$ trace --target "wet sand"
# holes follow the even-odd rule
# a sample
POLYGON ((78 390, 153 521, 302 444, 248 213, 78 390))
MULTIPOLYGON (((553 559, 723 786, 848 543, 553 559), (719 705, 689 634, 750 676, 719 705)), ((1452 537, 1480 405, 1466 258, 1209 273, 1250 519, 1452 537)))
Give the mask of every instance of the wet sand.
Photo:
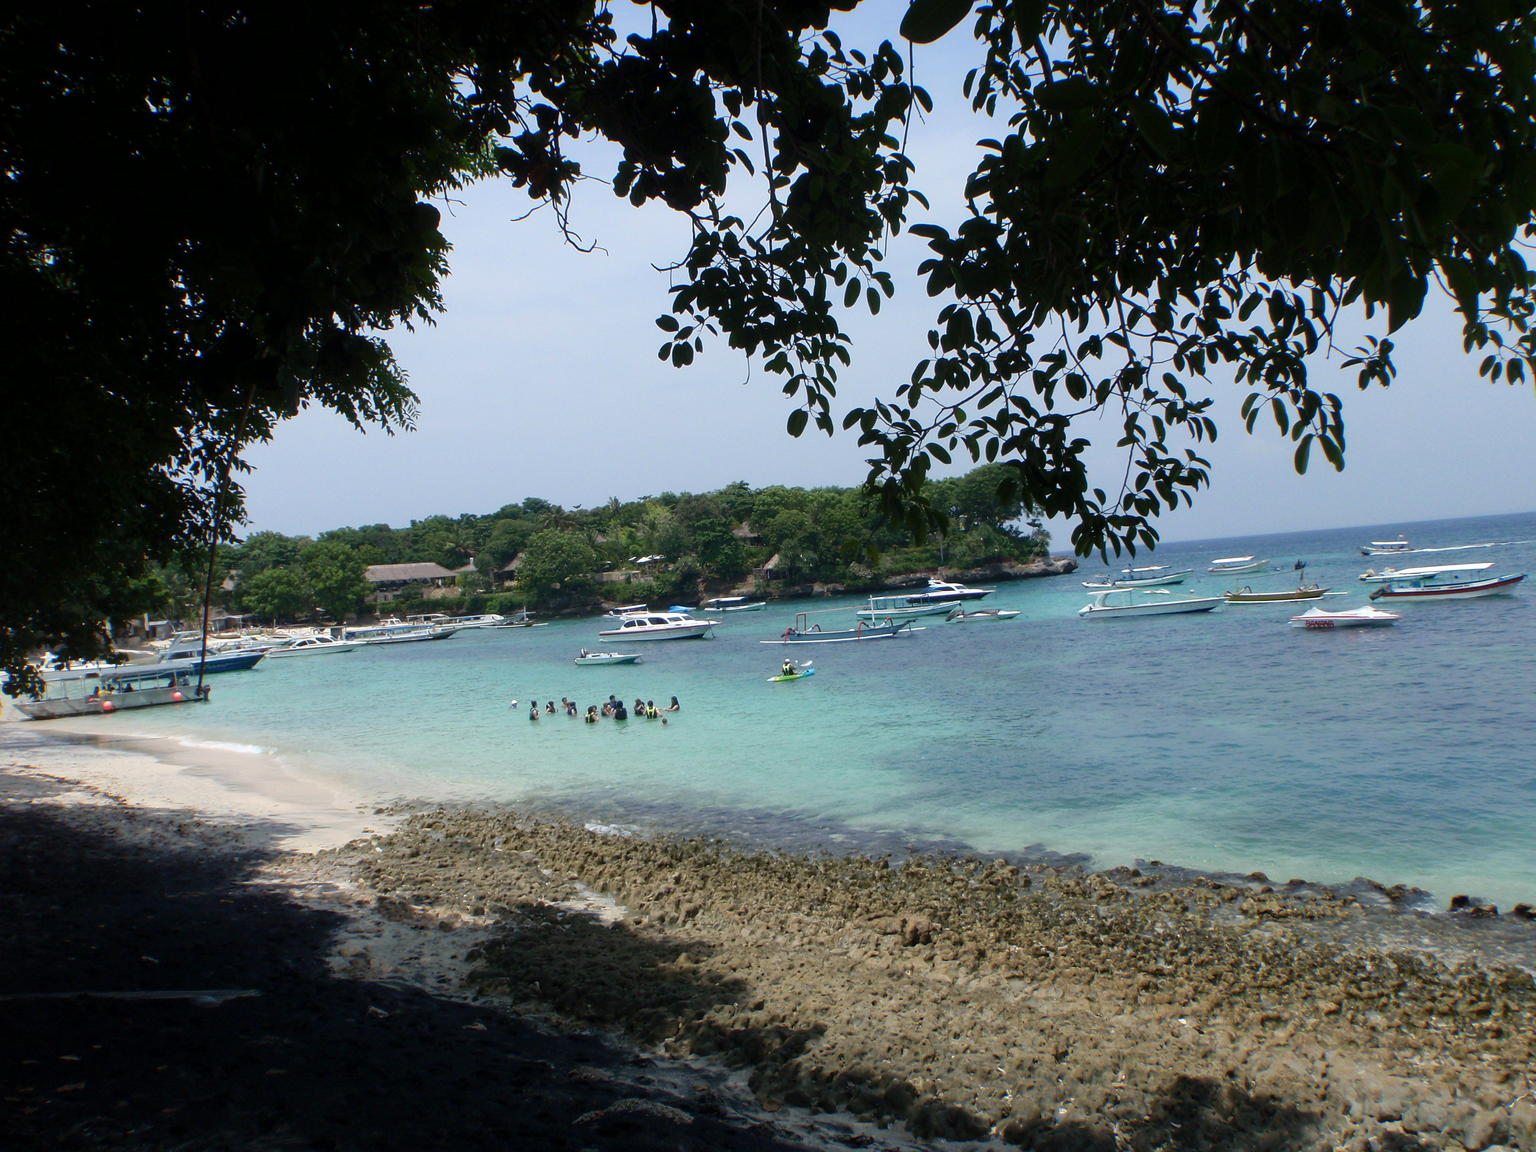
MULTIPOLYGON (((1536 925, 1478 910, 1430 916, 1398 909, 1391 893, 1344 894, 1266 880, 1104 873, 947 856, 869 860, 744 851, 725 843, 625 836, 503 810, 447 809, 362 813, 325 835, 313 795, 267 796, 232 763, 214 774, 172 764, 134 795, 135 775, 116 764, 121 800, 66 780, 63 762, 25 769, 12 739, 3 805, 8 943, 0 978, 24 1027, 6 1042, 6 1125, 29 1147, 736 1147, 1016 1146, 1043 1149, 1536 1149, 1536 925), (211 1002, 38 997, 80 991, 260 992, 211 1002), (102 1035, 149 1048, 130 1065, 102 1035), (175 802, 180 785, 192 786, 198 806, 175 802)), ((75 748, 77 780, 127 751, 75 748)))

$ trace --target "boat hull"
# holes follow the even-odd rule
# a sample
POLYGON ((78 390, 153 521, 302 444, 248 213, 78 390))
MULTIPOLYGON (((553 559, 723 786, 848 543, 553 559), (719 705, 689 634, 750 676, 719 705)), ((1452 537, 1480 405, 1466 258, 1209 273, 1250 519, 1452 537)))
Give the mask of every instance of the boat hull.
POLYGON ((1470 581, 1454 584, 1430 584, 1397 586, 1393 584, 1383 585, 1371 593, 1371 599, 1400 601, 1415 600, 1467 599, 1507 593, 1526 578, 1525 574, 1513 574, 1488 580, 1470 581))
POLYGON ((606 653, 587 653, 574 658, 573 663, 580 666, 635 664, 643 661, 640 654, 606 653))
POLYGON ((190 686, 167 686, 106 693, 84 697, 63 697, 30 701, 16 701, 16 707, 29 718, 39 720, 88 715, 99 715, 157 706, 207 701, 209 694, 206 686, 199 690, 190 686))
POLYGON ((1253 592, 1247 589, 1223 594, 1223 599, 1231 604, 1281 603, 1314 600, 1323 597, 1330 589, 1315 586, 1305 588, 1291 589, 1272 592, 1253 592))
POLYGON ((826 631, 814 629, 804 630, 788 627, 779 639, 759 641, 764 644, 808 644, 858 642, 889 639, 912 635, 923 629, 914 628, 909 621, 887 625, 874 625, 826 631))
POLYGON ((1079 610, 1080 617, 1089 620, 1099 620, 1171 614, 1185 614, 1211 611, 1224 602, 1218 597, 1179 600, 1118 605, 1090 604, 1079 610))

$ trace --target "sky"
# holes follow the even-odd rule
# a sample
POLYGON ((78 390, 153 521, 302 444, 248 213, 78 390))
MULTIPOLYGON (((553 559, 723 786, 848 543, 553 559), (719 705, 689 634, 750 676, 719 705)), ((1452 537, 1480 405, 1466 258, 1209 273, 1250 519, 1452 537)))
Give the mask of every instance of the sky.
MULTIPOLYGON (((597 179, 580 184, 572 204, 571 226, 596 249, 582 253, 564 240, 548 210, 527 217, 528 201, 503 183, 478 184, 444 205, 443 231, 453 245, 443 313, 435 325, 388 335, 421 405, 416 429, 390 437, 375 430, 363 435, 333 414, 311 409, 279 427, 274 441, 249 451, 246 530, 310 536, 335 527, 385 523, 399 528, 431 515, 485 514, 533 495, 574 509, 668 492, 711 491, 739 480, 754 486, 857 486, 868 470, 854 434, 788 436, 784 427, 791 408, 777 381, 717 342, 688 368, 674 369, 655 355, 664 337, 653 321, 668 310, 666 266, 687 251, 686 222, 665 209, 634 209, 597 179)), ((1218 441, 1202 451, 1213 464, 1212 485, 1157 523, 1164 540, 1188 540, 1523 511, 1536 508, 1536 396, 1529 385, 1492 385, 1479 378, 1448 309, 1439 309, 1396 334, 1398 376, 1391 388, 1359 392, 1346 371, 1314 366, 1314 386, 1344 397, 1348 449, 1346 470, 1337 474, 1318 454, 1305 477, 1293 471, 1291 442, 1263 424, 1248 436, 1237 413, 1246 389, 1215 386, 1218 441)), ((849 316, 854 363, 840 373, 838 411, 893 392, 927 351, 923 337, 937 308, 915 274, 922 246, 905 239, 889 249, 898 292, 876 318, 849 316)), ((958 91, 968 45, 953 36, 918 55, 918 75, 940 104, 935 116, 915 129, 908 147, 940 224, 957 220, 960 188, 988 125, 971 117, 958 91)), ((1112 418, 1077 428, 1090 441, 1093 481, 1113 491, 1123 470, 1112 418)), ((873 0, 866 18, 900 12, 898 0, 873 0)), ((1069 549, 1069 524, 1050 523, 1057 550, 1069 549)), ((596 148, 591 173, 602 173, 603 148, 596 148)), ((974 466, 958 456, 951 475, 974 466)))

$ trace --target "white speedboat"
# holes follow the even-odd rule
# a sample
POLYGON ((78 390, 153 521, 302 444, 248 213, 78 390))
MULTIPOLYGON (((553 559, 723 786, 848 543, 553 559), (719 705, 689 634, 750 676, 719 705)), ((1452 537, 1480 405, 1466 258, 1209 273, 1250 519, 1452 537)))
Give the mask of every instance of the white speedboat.
POLYGON ((1176 597, 1165 589, 1111 589, 1095 592, 1091 602, 1079 610, 1079 616, 1084 619, 1095 620, 1134 616, 1202 612, 1211 611, 1223 603, 1222 597, 1176 597))
POLYGON ((898 622, 928 615, 946 614, 961 604, 959 600, 931 600, 914 603, 909 595, 871 596, 867 606, 857 610, 856 615, 862 620, 872 622, 898 622))
POLYGON ((1511 592, 1527 577, 1525 573, 1490 576, 1486 573, 1494 567, 1492 561, 1474 564, 1429 566, 1399 569, 1389 582, 1382 584, 1370 594, 1370 599, 1419 600, 1474 598, 1511 592))
POLYGON ((330 653, 340 654, 355 651, 364 645, 361 640, 340 640, 328 635, 317 634, 312 636, 301 637, 282 647, 270 650, 266 655, 270 658, 283 658, 304 655, 316 655, 330 653))
POLYGON ((1192 570, 1172 570, 1166 564, 1124 568, 1119 575, 1107 574, 1100 579, 1082 582, 1083 586, 1092 590, 1151 588, 1182 583, 1192 570))
POLYGON ((698 638, 709 638, 717 621, 696 619, 686 613, 670 612, 641 612, 623 616, 617 621, 619 626, 598 632, 600 637, 616 639, 626 642, 698 638))
POLYGON ((759 611, 766 608, 766 601, 759 600, 754 601, 742 596, 716 597, 706 600, 699 606, 698 611, 705 612, 732 612, 759 611))
POLYGON ((986 589, 970 587, 960 583, 941 581, 930 577, 926 587, 923 591, 908 594, 906 598, 910 606, 934 602, 949 603, 969 600, 980 599, 993 593, 996 589, 986 589))
POLYGON ((1211 561, 1207 571, 1212 574, 1236 574, 1264 570, 1269 563, 1268 559, 1257 559, 1251 555, 1218 558, 1211 561))
POLYGON ((579 655, 572 661, 577 665, 598 665, 633 664, 642 662, 641 657, 638 653, 629 654, 614 652, 593 652, 586 649, 581 649, 579 655))
POLYGON ((1321 608, 1314 608, 1303 614, 1290 618, 1290 626, 1310 630, 1329 630, 1346 627, 1382 626, 1395 624, 1402 616, 1398 613, 1384 611, 1371 606, 1365 606, 1361 608, 1329 612, 1321 608))
POLYGON ((1368 556, 1377 555, 1389 555, 1410 552, 1414 550, 1409 542, 1401 536, 1394 540, 1370 541, 1361 547, 1361 553, 1368 556))
POLYGON ((980 609, 968 611, 962 606, 953 609, 946 617, 946 621, 950 623, 996 622, 1014 619, 1021 614, 1019 610, 987 609, 980 609))

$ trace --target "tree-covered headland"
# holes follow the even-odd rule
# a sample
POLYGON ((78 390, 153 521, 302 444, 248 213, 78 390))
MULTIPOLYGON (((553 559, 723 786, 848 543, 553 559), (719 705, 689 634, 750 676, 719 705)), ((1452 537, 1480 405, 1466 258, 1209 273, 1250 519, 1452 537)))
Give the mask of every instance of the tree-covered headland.
POLYGON ((920 533, 943 525, 944 508, 924 498, 931 468, 954 460, 998 464, 1022 504, 1070 520, 1079 553, 1152 544, 1158 514, 1193 499, 1210 478, 1201 450, 1225 420, 1289 439, 1297 468, 1345 463, 1343 386, 1377 388, 1393 381, 1392 335, 1430 306, 1453 312, 1481 377, 1521 383, 1536 365, 1532 281, 1524 256, 1536 207, 1536 12, 1507 0, 913 0, 909 6, 821 0, 373 0, 56 0, 9 7, 0 19, 0 327, 8 385, 0 418, 0 664, 16 674, 43 643, 80 656, 103 644, 103 621, 139 605, 155 568, 239 535, 243 452, 311 404, 385 431, 411 427, 417 399, 387 345, 391 328, 433 321, 449 256, 434 202, 475 180, 507 180, 564 225, 573 182, 595 177, 635 204, 663 204, 688 222, 692 239, 672 269, 661 354, 682 368, 711 343, 734 349, 784 390, 788 434, 845 432, 871 462, 866 488, 886 516, 920 533), (845 320, 851 310, 876 309, 899 288, 885 251, 903 230, 927 244, 917 277, 934 302, 928 356, 870 406, 846 406, 836 389, 858 365, 845 320), (930 207, 903 142, 907 127, 938 100, 979 110, 977 160, 960 204, 930 207), (974 62, 961 93, 922 88, 923 46, 939 40, 974 62), (1107 476, 1090 474, 1078 417, 1111 415, 1123 461, 1107 476), (853 7, 888 18, 888 34, 849 44, 831 24, 853 7), (618 146, 612 168, 584 171, 575 151, 593 137, 618 146))
MULTIPOLYGON (((926 496, 946 511, 946 527, 916 543, 906 528, 883 517, 864 488, 750 487, 741 481, 709 493, 670 493, 572 510, 533 496, 485 515, 431 516, 397 529, 384 525, 333 529, 313 538, 258 531, 220 553, 227 579, 216 597, 219 608, 264 622, 312 618, 340 622, 377 607, 363 572, 370 566, 430 562, 456 574, 450 592, 433 587, 431 601, 420 601, 421 588, 386 603, 381 610, 492 611, 588 609, 600 600, 665 604, 741 589, 770 597, 821 584, 861 590, 912 573, 1034 562, 1045 556, 1049 538, 1020 502, 999 500, 999 467, 992 464, 959 477, 929 480, 926 496)), ((201 594, 192 582, 168 569, 160 575, 161 598, 150 610, 174 619, 194 616, 201 594)))

